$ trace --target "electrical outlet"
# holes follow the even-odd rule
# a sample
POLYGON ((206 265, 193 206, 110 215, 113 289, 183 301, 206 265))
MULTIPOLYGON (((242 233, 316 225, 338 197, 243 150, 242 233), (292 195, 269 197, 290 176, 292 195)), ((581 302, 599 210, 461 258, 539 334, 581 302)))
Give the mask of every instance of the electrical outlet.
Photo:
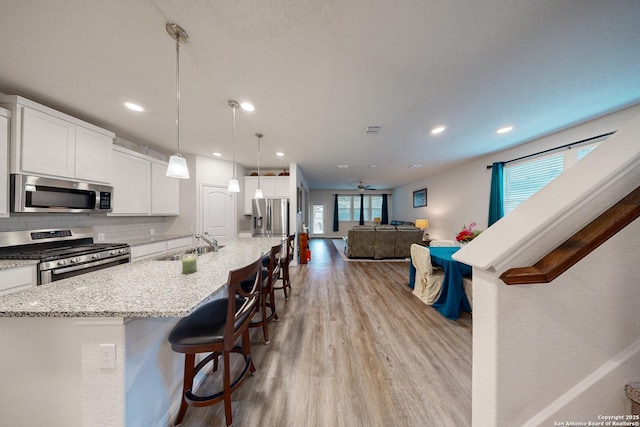
POLYGON ((100 368, 105 369, 115 369, 116 365, 116 344, 100 344, 100 351, 99 355, 100 361, 100 368))
POLYGON ((150 231, 149 229, 150 235, 154 235, 155 233, 155 229, 151 228, 150 231))
POLYGON ((98 233, 97 240, 100 241, 104 241, 105 239, 105 234, 103 233, 98 233))

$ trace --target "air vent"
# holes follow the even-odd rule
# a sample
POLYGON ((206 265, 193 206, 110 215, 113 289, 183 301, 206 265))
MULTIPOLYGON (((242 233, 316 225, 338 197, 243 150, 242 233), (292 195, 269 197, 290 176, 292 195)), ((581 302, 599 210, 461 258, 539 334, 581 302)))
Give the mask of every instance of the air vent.
POLYGON ((364 135, 375 135, 379 134, 382 128, 382 126, 368 126, 364 131, 364 135))

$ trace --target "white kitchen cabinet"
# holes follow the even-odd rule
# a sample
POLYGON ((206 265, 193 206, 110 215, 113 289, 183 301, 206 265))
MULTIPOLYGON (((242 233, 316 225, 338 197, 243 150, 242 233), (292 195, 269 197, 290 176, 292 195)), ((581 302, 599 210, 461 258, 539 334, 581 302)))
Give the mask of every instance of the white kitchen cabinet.
POLYGON ((144 158, 119 149, 119 147, 114 147, 113 154, 113 173, 111 179, 112 184, 114 188, 112 212, 108 215, 146 215, 150 214, 151 208, 151 162, 144 158))
POLYGON ((274 177, 274 197, 279 198, 290 198, 290 194, 289 187, 290 181, 289 177, 283 177, 277 176, 279 177, 274 177))
POLYGON ((112 165, 113 174, 111 179, 114 187, 114 194, 113 211, 108 215, 131 216, 159 215, 166 216, 179 214, 179 180, 166 177, 167 163, 118 146, 114 146, 112 165))
MULTIPOLYGON (((262 190, 265 198, 290 198, 289 187, 290 177, 286 176, 260 176, 260 187, 262 190)), ((244 203, 244 215, 252 215, 252 199, 254 198, 255 192, 258 186, 258 176, 246 176, 244 179, 245 186, 244 203)))
POLYGON ((157 255, 173 250, 190 248, 193 244, 192 237, 188 236, 169 240, 156 242, 152 242, 145 244, 133 246, 131 248, 131 256, 132 260, 144 257, 149 257, 153 255, 157 255))
POLYGON ((111 174, 113 137, 100 133, 90 129, 78 126, 76 129, 75 160, 75 179, 102 182, 109 182, 111 174))
POLYGON ((10 172, 29 174, 103 183, 109 183, 112 151, 111 147, 115 134, 91 124, 21 97, 12 95, 0 95, 0 104, 12 110, 10 172))
POLYGON ((43 112, 25 107, 22 111, 22 139, 19 143, 21 154, 21 172, 36 174, 42 174, 72 178, 74 174, 75 158, 75 134, 76 126, 72 123, 43 112))
POLYGON ((257 188, 257 177, 253 177, 247 176, 249 177, 244 177, 244 215, 252 215, 252 199, 254 198, 255 192, 257 188))
POLYGON ((134 260, 140 258, 163 253, 167 250, 166 242, 162 241, 163 242, 155 242, 141 245, 131 246, 131 259, 134 260))
POLYGON ((11 269, 0 270, 0 295, 14 292, 37 286, 37 275, 36 264, 22 267, 10 268, 11 269))
POLYGON ((151 164, 152 171, 151 186, 151 213, 155 215, 179 215, 180 208, 179 205, 179 190, 180 180, 166 176, 167 162, 157 163, 155 162, 151 164))
POLYGON ((10 111, 0 108, 0 217, 9 217, 9 197, 8 166, 8 159, 9 129, 9 122, 11 115, 10 111))

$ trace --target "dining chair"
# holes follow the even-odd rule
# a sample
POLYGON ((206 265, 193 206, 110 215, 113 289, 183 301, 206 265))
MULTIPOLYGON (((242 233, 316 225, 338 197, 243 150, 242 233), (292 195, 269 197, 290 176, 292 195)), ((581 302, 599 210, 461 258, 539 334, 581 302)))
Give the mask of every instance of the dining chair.
POLYGON ((430 252, 428 248, 417 244, 412 244, 410 249, 412 262, 416 270, 415 283, 412 293, 418 297, 426 304, 430 305, 437 301, 441 293, 444 273, 440 271, 434 271, 432 266, 430 252))
POLYGON ((248 330, 251 319, 257 311, 261 287, 261 260, 259 259, 249 265, 230 271, 227 282, 228 298, 216 299, 205 304, 177 323, 169 335, 168 340, 173 351, 185 354, 183 385, 181 405, 174 425, 181 425, 188 406, 201 407, 224 401, 226 426, 230 426, 232 422, 231 394, 243 383, 247 376, 256 370, 251 356, 250 339, 248 330), (222 390, 205 396, 198 395, 193 391, 193 381, 198 372, 211 361, 213 365, 213 373, 218 372, 219 357, 222 357, 223 371, 222 390), (231 380, 230 353, 241 353, 244 360, 244 367, 235 379, 231 380), (196 353, 211 353, 199 362, 195 364, 196 353), (240 284, 252 278, 252 285, 244 287, 240 284), (236 344, 241 337, 241 346, 236 344))
POLYGON ((287 238, 285 242, 286 252, 281 258, 280 273, 277 279, 282 282, 282 286, 274 286, 274 290, 283 290, 285 296, 285 300, 288 300, 289 294, 290 288, 291 290, 289 271, 289 265, 293 258, 295 252, 294 247, 295 234, 290 234, 287 238))
POLYGON ((452 240, 431 240, 431 241, 428 246, 437 247, 441 247, 443 246, 452 247, 461 246, 456 241, 452 240))
MULTIPOLYGON (((274 288, 274 284, 277 280, 280 274, 282 250, 283 244, 281 243, 271 247, 268 260, 268 269, 262 269, 262 281, 261 285, 259 311, 260 320, 251 321, 249 327, 262 327, 265 345, 269 343, 268 322, 272 320, 279 320, 276 310, 276 305, 274 288), (270 314, 266 313, 269 308, 270 314)), ((267 264, 267 259, 265 256, 262 261, 267 264)))

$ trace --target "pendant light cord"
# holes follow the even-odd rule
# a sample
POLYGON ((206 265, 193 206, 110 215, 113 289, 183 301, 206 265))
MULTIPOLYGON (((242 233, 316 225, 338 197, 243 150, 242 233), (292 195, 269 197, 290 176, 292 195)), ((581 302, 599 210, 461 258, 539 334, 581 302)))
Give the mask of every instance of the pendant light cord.
POLYGON ((180 156, 180 68, 179 41, 179 35, 176 35, 176 106, 177 104, 176 113, 176 127, 177 149, 177 155, 180 156))
POLYGON ((260 149, 261 134, 256 134, 260 136, 258 136, 258 189, 260 189, 260 149))
POLYGON ((233 129, 232 127, 233 148, 233 179, 236 179, 236 108, 235 103, 232 108, 232 123, 233 129))

